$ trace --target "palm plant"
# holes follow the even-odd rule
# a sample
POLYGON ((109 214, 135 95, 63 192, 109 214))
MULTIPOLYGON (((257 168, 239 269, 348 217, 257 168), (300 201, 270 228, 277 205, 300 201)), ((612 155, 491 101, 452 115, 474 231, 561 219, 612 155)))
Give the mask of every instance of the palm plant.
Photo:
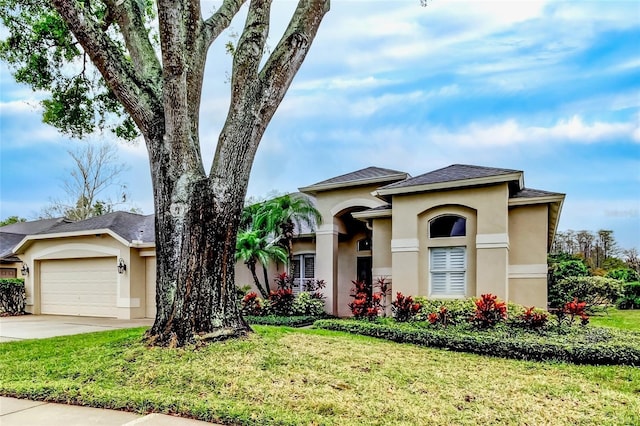
POLYGON ((266 235, 260 230, 250 229, 239 231, 236 243, 236 260, 243 260, 251 272, 255 284, 264 299, 269 297, 270 291, 267 267, 270 261, 275 260, 285 263, 287 260, 287 253, 285 249, 277 244, 269 243, 266 235), (258 262, 262 265, 264 280, 264 287, 260 282, 256 270, 258 262))
POLYGON ((254 229, 263 229, 265 233, 275 235, 275 240, 281 244, 287 250, 289 266, 293 261, 292 245, 296 229, 300 229, 304 223, 310 230, 314 229, 316 225, 321 223, 322 219, 321 215, 310 198, 302 194, 286 194, 261 203, 261 207, 256 210, 253 217, 254 229))

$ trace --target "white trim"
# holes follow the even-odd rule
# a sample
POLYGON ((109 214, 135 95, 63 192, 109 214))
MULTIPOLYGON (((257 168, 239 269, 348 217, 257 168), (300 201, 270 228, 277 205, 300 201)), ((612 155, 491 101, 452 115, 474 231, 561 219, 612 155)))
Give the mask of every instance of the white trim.
POLYGON ((512 173, 467 179, 462 179, 451 181, 426 184, 383 189, 379 189, 373 192, 376 196, 380 196, 421 192, 425 192, 446 189, 456 189, 465 187, 503 183, 514 181, 518 181, 519 189, 524 187, 523 173, 520 170, 512 173))
MULTIPOLYGON (((69 243, 65 244, 62 244, 47 248, 33 254, 31 258, 34 260, 53 260, 59 258, 53 257, 47 257, 53 254, 69 250, 77 250, 86 252, 86 256, 82 256, 83 258, 106 257, 117 257, 121 256, 121 250, 116 248, 96 244, 80 243, 69 243)), ((67 259, 67 257, 62 257, 58 259, 67 259)))
POLYGON ((374 211, 368 210, 363 211, 357 212, 352 213, 352 217, 361 220, 392 217, 392 208, 390 207, 386 209, 372 210, 374 211))
POLYGON ((391 253, 400 252, 419 252, 419 240, 415 238, 409 238, 405 239, 391 239, 391 253))
POLYGON ((334 224, 324 224, 319 227, 316 231, 316 235, 337 235, 338 233, 338 226, 334 224))
POLYGON ((476 234, 476 248, 479 249, 506 248, 509 249, 509 238, 508 234, 504 233, 498 234, 476 234))
POLYGON ((84 236, 107 234, 127 247, 131 247, 131 243, 109 229, 97 229, 93 230, 88 230, 58 233, 30 235, 25 236, 19 244, 13 248, 13 253, 19 254, 24 245, 31 241, 44 240, 48 240, 58 238, 62 238, 84 236))
POLYGON ((332 217, 344 210, 351 207, 363 207, 374 208, 386 205, 388 204, 380 200, 375 199, 363 198, 353 198, 341 202, 332 207, 330 211, 332 217))
POLYGON ((516 265, 509 265, 508 274, 509 278, 546 278, 547 274, 547 264, 518 264, 516 265))
POLYGON ((510 206, 530 205, 535 204, 549 204, 559 202, 561 203, 564 199, 564 195, 563 194, 559 195, 550 195, 538 197, 516 198, 510 198, 508 202, 509 207, 510 206))
POLYGON ((146 250, 139 250, 138 254, 139 254, 140 257, 154 257, 156 256, 156 252, 155 249, 148 249, 146 250))

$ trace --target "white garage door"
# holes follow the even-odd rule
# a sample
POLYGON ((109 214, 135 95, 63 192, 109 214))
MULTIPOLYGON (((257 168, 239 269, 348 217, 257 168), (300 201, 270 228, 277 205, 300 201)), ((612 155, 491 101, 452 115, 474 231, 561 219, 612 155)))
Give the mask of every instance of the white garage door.
POLYGON ((116 258, 99 258, 41 261, 40 265, 41 299, 41 313, 48 314, 111 317, 117 317, 116 299, 117 295, 117 279, 116 258))

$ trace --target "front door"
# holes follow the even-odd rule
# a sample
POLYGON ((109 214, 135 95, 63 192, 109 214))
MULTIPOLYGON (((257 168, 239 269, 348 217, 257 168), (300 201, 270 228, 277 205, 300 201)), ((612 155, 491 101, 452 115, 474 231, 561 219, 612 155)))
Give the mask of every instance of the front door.
POLYGON ((372 256, 366 257, 357 257, 357 281, 363 281, 367 284, 367 288, 372 289, 372 256))

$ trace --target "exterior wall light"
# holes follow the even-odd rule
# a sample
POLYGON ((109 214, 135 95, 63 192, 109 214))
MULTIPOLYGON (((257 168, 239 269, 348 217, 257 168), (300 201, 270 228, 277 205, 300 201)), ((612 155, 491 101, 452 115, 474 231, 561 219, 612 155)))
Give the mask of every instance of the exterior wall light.
POLYGON ((120 258, 117 265, 117 269, 119 274, 123 274, 126 270, 126 265, 123 259, 121 258, 120 258))
POLYGON ((24 276, 28 276, 29 274, 29 268, 27 264, 25 263, 23 263, 21 270, 21 274, 24 276))

